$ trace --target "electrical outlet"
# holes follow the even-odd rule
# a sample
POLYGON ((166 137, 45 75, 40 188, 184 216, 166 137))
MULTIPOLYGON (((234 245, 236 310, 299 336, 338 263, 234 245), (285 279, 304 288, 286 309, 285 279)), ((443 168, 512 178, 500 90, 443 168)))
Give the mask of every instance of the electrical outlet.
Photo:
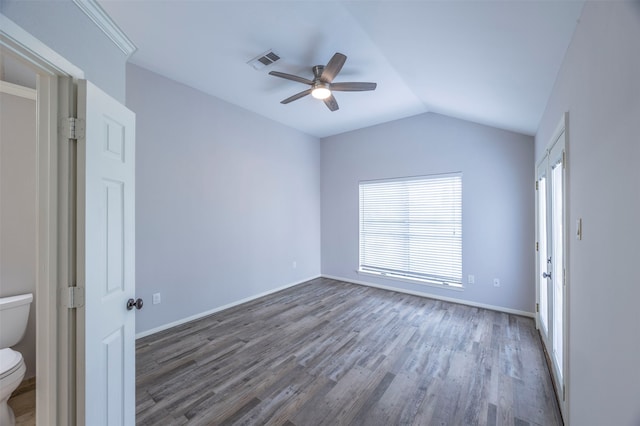
POLYGON ((298 262, 294 261, 292 263, 292 268, 295 269, 297 268, 297 263, 298 262))
POLYGON ((160 304, 161 302, 161 293, 154 293, 152 297, 152 304, 160 304))
POLYGON ((468 284, 473 284, 475 283, 475 279, 474 275, 468 275, 468 284))
POLYGON ((501 283, 500 285, 500 280, 498 278, 494 278, 493 283, 494 287, 500 287, 501 283))

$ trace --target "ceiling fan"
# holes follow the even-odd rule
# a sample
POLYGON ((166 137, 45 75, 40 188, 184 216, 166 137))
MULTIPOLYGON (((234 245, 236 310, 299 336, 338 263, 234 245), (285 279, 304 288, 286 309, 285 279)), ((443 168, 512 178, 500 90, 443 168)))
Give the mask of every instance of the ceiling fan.
POLYGON ((371 91, 376 89, 377 84, 368 82, 343 82, 333 83, 334 79, 341 70, 347 58, 343 53, 335 53, 326 66, 321 65, 317 65, 312 68, 314 76, 313 80, 286 73, 275 71, 268 72, 271 75, 309 85, 310 88, 294 95, 281 101, 282 104, 287 104, 310 94, 315 98, 323 100, 326 105, 331 111, 335 111, 339 109, 338 103, 332 93, 334 91, 371 91))

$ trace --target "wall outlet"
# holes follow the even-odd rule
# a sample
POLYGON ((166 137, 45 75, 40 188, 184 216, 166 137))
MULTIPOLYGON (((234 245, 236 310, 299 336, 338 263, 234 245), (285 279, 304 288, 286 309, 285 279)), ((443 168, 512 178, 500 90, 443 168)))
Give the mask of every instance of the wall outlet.
POLYGON ((292 263, 292 268, 295 269, 297 268, 297 263, 298 262, 294 261, 292 263))
POLYGON ((473 284, 475 283, 475 279, 474 275, 468 275, 468 284, 473 284))
POLYGON ((154 293, 152 297, 152 304, 160 304, 161 302, 161 293, 154 293))
POLYGON ((500 280, 498 278, 494 278, 493 283, 494 287, 500 287, 501 283, 500 285, 500 280))

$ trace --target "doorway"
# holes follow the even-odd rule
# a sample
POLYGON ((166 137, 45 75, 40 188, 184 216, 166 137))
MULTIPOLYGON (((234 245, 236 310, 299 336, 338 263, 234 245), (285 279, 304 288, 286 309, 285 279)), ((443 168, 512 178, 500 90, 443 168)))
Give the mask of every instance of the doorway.
POLYGON ((561 411, 564 416, 566 403, 566 386, 565 375, 566 371, 567 315, 566 261, 567 257, 566 242, 566 125, 566 114, 553 136, 543 158, 538 164, 536 170, 536 216, 537 242, 536 246, 537 296, 537 322, 543 344, 548 355, 550 367, 561 411))
MULTIPOLYGON (((35 296, 37 262, 36 253, 37 211, 36 196, 37 163, 36 72, 0 50, 0 269, 0 297, 15 296, 21 294, 31 294, 35 296)), ((14 392, 16 400, 10 402, 18 419, 28 422, 34 418, 36 362, 36 296, 29 308, 29 317, 25 334, 20 342, 12 348, 21 354, 26 366, 26 372, 22 382, 14 392), (16 403, 19 410, 15 410, 16 403)))
POLYGON ((11 21, 0 14, 0 53, 13 56, 37 74, 36 95, 37 174, 36 183, 37 226, 36 237, 36 339, 38 346, 36 361, 36 424, 42 424, 132 424, 135 420, 135 324, 133 307, 143 307, 133 299, 135 288, 134 199, 135 153, 135 114, 85 79, 83 72, 11 21))
POLYGON ((84 73, 14 23, 0 14, 0 57, 11 64, 9 68, 16 67, 18 72, 10 74, 35 76, 36 140, 35 214, 36 218, 35 243, 35 288, 34 301, 31 307, 35 315, 35 341, 37 346, 35 361, 36 424, 68 424, 67 381, 58 379, 68 375, 68 346, 63 343, 67 337, 65 312, 59 308, 61 283, 66 283, 64 257, 57 256, 65 249, 60 245, 66 243, 58 234, 64 227, 64 221, 58 222, 64 202, 57 197, 59 187, 58 166, 58 118, 59 106, 64 104, 64 99, 59 92, 60 84, 71 80, 71 76, 82 79, 84 73))

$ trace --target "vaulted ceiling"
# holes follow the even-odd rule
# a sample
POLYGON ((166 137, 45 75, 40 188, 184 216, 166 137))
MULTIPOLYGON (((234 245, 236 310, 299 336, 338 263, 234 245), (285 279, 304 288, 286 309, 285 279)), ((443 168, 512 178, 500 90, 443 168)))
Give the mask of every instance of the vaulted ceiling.
POLYGON ((535 133, 583 5, 582 1, 555 0, 443 1, 416 0, 412 1, 340 1, 202 0, 198 1, 100 0, 100 4, 138 48, 130 60, 135 64, 311 135, 323 137, 429 111, 527 134, 535 133), (336 51, 349 57, 336 81, 370 81, 379 84, 373 92, 335 92, 340 109, 332 113, 322 102, 309 96, 283 106, 280 101, 308 87, 302 84, 267 75, 272 69, 313 79, 311 66, 325 64, 336 51), (282 59, 257 71, 246 62, 272 48, 282 59))

